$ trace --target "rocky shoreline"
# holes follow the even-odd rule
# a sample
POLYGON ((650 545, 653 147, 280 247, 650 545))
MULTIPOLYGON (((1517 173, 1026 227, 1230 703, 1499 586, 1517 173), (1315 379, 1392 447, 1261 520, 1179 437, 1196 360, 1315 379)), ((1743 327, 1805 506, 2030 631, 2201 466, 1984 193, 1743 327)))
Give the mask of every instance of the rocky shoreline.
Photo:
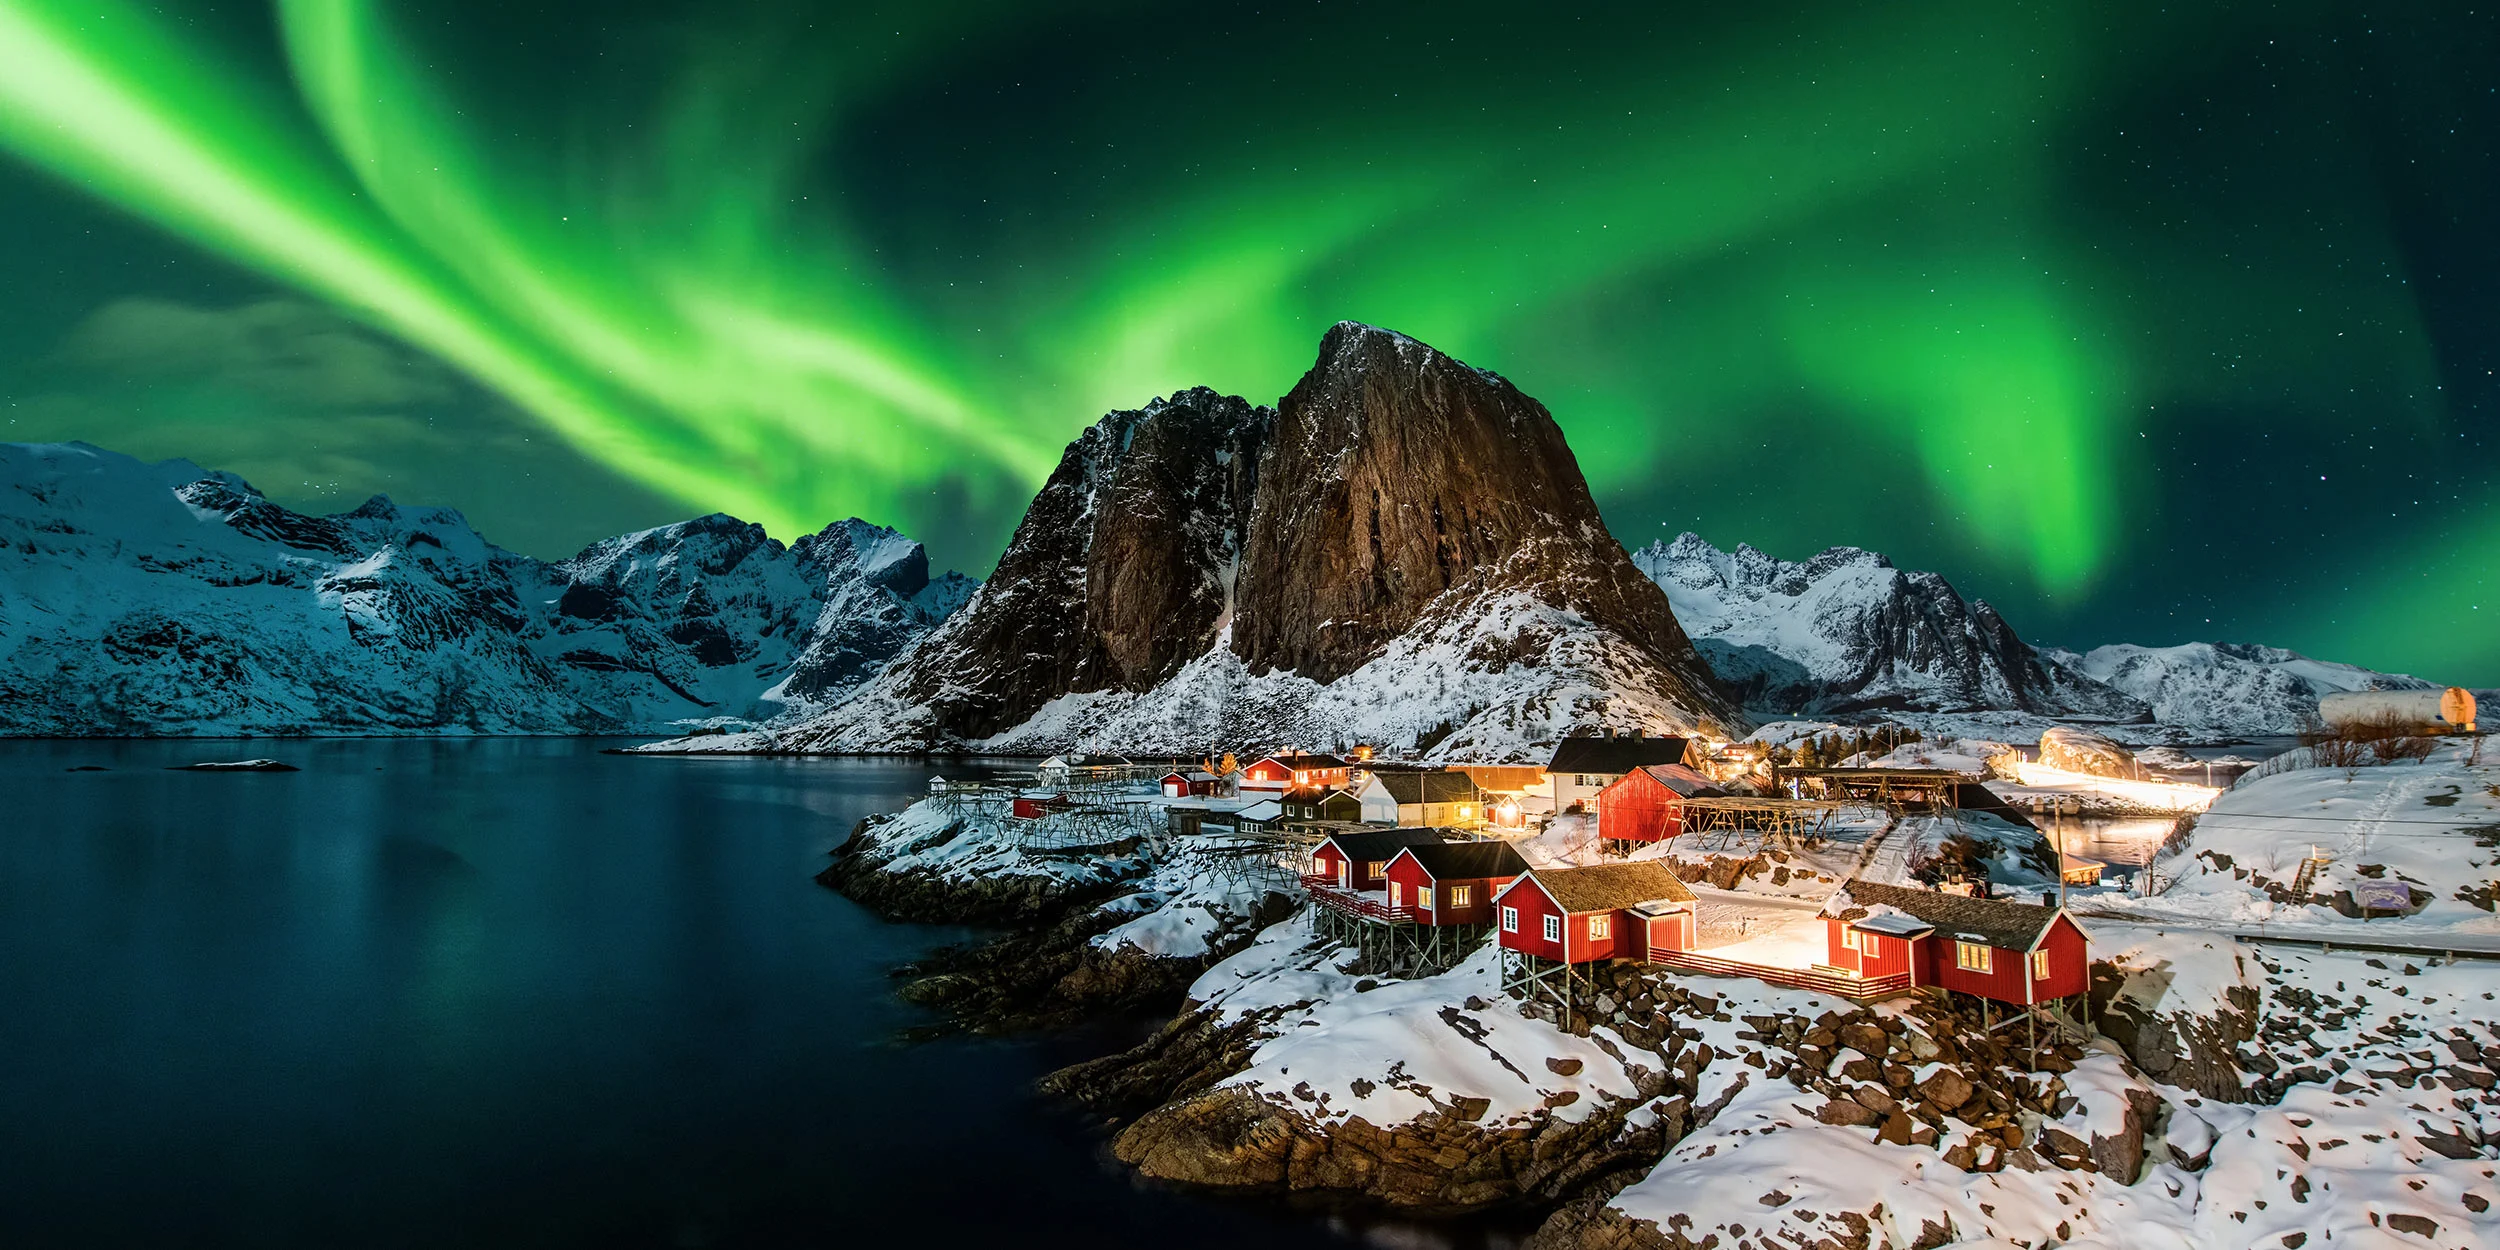
MULTIPOLYGON (((2280 1058, 2298 996, 2260 991, 2274 966, 2221 937, 2192 947, 2145 929, 2093 968, 2093 1042, 2054 1038, 2036 1054, 1975 1012, 1921 997, 1864 1008, 1747 979, 1692 978, 1629 963, 1601 966, 1564 1028, 1555 1003, 1500 994, 1489 952, 1431 978, 1388 978, 1311 929, 1297 899, 1271 892, 1205 893, 1189 861, 1133 842, 1054 851, 1020 847, 919 806, 862 824, 819 879, 890 920, 998 925, 1006 935, 946 950, 897 971, 902 996, 942 1012, 950 1028, 994 1035, 1169 1014, 1136 1045, 1049 1073, 1040 1091, 1098 1118, 1111 1157, 1156 1185, 1429 1220, 1486 1215, 1540 1221, 1530 1247, 1677 1250, 1738 1245, 1776 1225, 1786 1245, 1934 1247, 1974 1237, 2057 1244, 2111 1212, 2194 1200, 2223 1124, 2272 1124, 2275 1105, 2366 1080, 2321 1056, 2280 1058)), ((1728 859, 1693 865, 1703 879, 1771 877, 1785 864, 1728 859)), ((2488 1069, 2467 1066, 2415 1078, 2470 1090, 2488 1069)), ((2479 1150, 2472 1126, 2424 1139, 2443 1152, 2479 1150)))

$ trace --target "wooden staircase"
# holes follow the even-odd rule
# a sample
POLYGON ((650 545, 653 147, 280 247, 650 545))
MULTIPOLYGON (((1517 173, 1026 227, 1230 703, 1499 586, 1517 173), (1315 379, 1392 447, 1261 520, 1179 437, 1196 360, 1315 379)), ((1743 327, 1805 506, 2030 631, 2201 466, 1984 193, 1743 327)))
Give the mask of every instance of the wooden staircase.
POLYGON ((2324 861, 2315 857, 2307 857, 2302 861, 2290 890, 2294 905, 2305 905, 2311 901, 2313 889, 2318 870, 2324 861))

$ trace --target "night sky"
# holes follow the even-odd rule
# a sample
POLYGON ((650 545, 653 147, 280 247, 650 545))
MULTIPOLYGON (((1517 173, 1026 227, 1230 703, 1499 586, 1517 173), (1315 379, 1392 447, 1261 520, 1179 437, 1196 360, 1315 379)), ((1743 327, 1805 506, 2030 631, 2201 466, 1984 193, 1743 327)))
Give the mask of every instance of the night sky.
POLYGON ((558 556, 597 536, 718 509, 790 535, 854 513, 925 538, 940 561, 983 573, 1066 439, 1104 411, 1198 383, 1272 402, 1308 364, 1324 327, 1346 317, 1398 328, 1508 377, 1555 410, 1617 533, 1633 547, 1687 528, 1790 558, 1849 543, 1943 572, 2039 643, 2261 641, 2461 684, 2500 685, 2500 446, 2500 25, 2491 6, 2004 4, 1757 6, 1369 4, 472 4, 283 0, 273 5, 0 0, 0 440, 69 439, 236 470, 288 505, 334 511, 373 493, 458 507, 502 545, 558 556))

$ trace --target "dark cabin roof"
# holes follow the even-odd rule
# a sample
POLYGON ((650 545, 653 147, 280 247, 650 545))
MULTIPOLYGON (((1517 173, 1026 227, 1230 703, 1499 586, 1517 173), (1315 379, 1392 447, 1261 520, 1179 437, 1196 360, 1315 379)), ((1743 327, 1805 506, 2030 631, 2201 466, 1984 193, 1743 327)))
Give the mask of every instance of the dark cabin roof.
POLYGON ((1852 879, 1828 903, 1824 913, 1849 921, 1865 916, 1869 905, 1891 906, 1933 926, 1941 936, 1979 939, 1996 948, 2030 950, 2058 913, 2054 907, 1992 899, 1971 898, 1920 888, 1894 886, 1852 879))
POLYGON ((1608 737, 1589 736, 1564 738, 1558 742, 1547 768, 1548 773, 1574 773, 1620 775, 1646 765, 1675 765, 1684 763, 1690 740, 1679 737, 1608 737))
POLYGON ((1445 770, 1426 772, 1377 772, 1373 775, 1399 805, 1473 802, 1477 794, 1475 782, 1463 772, 1445 770))
POLYGON ((1509 843, 1498 841, 1474 841, 1410 847, 1405 850, 1433 880, 1459 880, 1516 877, 1529 871, 1526 862, 1509 843))
POLYGON ((1695 902, 1695 895, 1674 871, 1661 861, 1636 861, 1571 868, 1535 870, 1531 875, 1563 909, 1574 914, 1622 909, 1653 900, 1695 902))
POLYGON ((1950 800, 1955 808, 1986 812, 2021 828, 2037 829, 2037 825, 2025 814, 1983 784, 1971 782, 1952 784, 1950 800))
POLYGON ((1275 797, 1283 803, 1301 805, 1318 805, 1335 796, 1343 796, 1350 802, 1358 801, 1349 790, 1342 787, 1306 786, 1289 788, 1275 797))
POLYGON ((1294 771, 1307 771, 1341 769, 1350 768, 1348 762, 1335 756, 1314 754, 1276 754, 1263 757, 1252 764, 1274 761, 1294 771))
POLYGON ((1324 844, 1333 845, 1350 860, 1366 862, 1390 860, 1401 850, 1412 847, 1437 845, 1444 841, 1443 831, 1431 828, 1394 828, 1368 832, 1335 834, 1326 839, 1324 844))

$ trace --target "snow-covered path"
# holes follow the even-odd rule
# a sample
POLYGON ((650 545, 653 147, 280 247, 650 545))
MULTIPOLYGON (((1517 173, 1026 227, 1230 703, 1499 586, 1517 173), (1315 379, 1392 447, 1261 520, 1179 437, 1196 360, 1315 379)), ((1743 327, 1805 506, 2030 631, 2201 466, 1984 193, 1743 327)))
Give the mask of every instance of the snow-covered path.
POLYGON ((1909 854, 1916 839, 1907 831, 1899 818, 1895 817, 1869 843, 1861 858, 1857 876, 1865 880, 1882 884, 1907 884, 1909 873, 1909 854))

